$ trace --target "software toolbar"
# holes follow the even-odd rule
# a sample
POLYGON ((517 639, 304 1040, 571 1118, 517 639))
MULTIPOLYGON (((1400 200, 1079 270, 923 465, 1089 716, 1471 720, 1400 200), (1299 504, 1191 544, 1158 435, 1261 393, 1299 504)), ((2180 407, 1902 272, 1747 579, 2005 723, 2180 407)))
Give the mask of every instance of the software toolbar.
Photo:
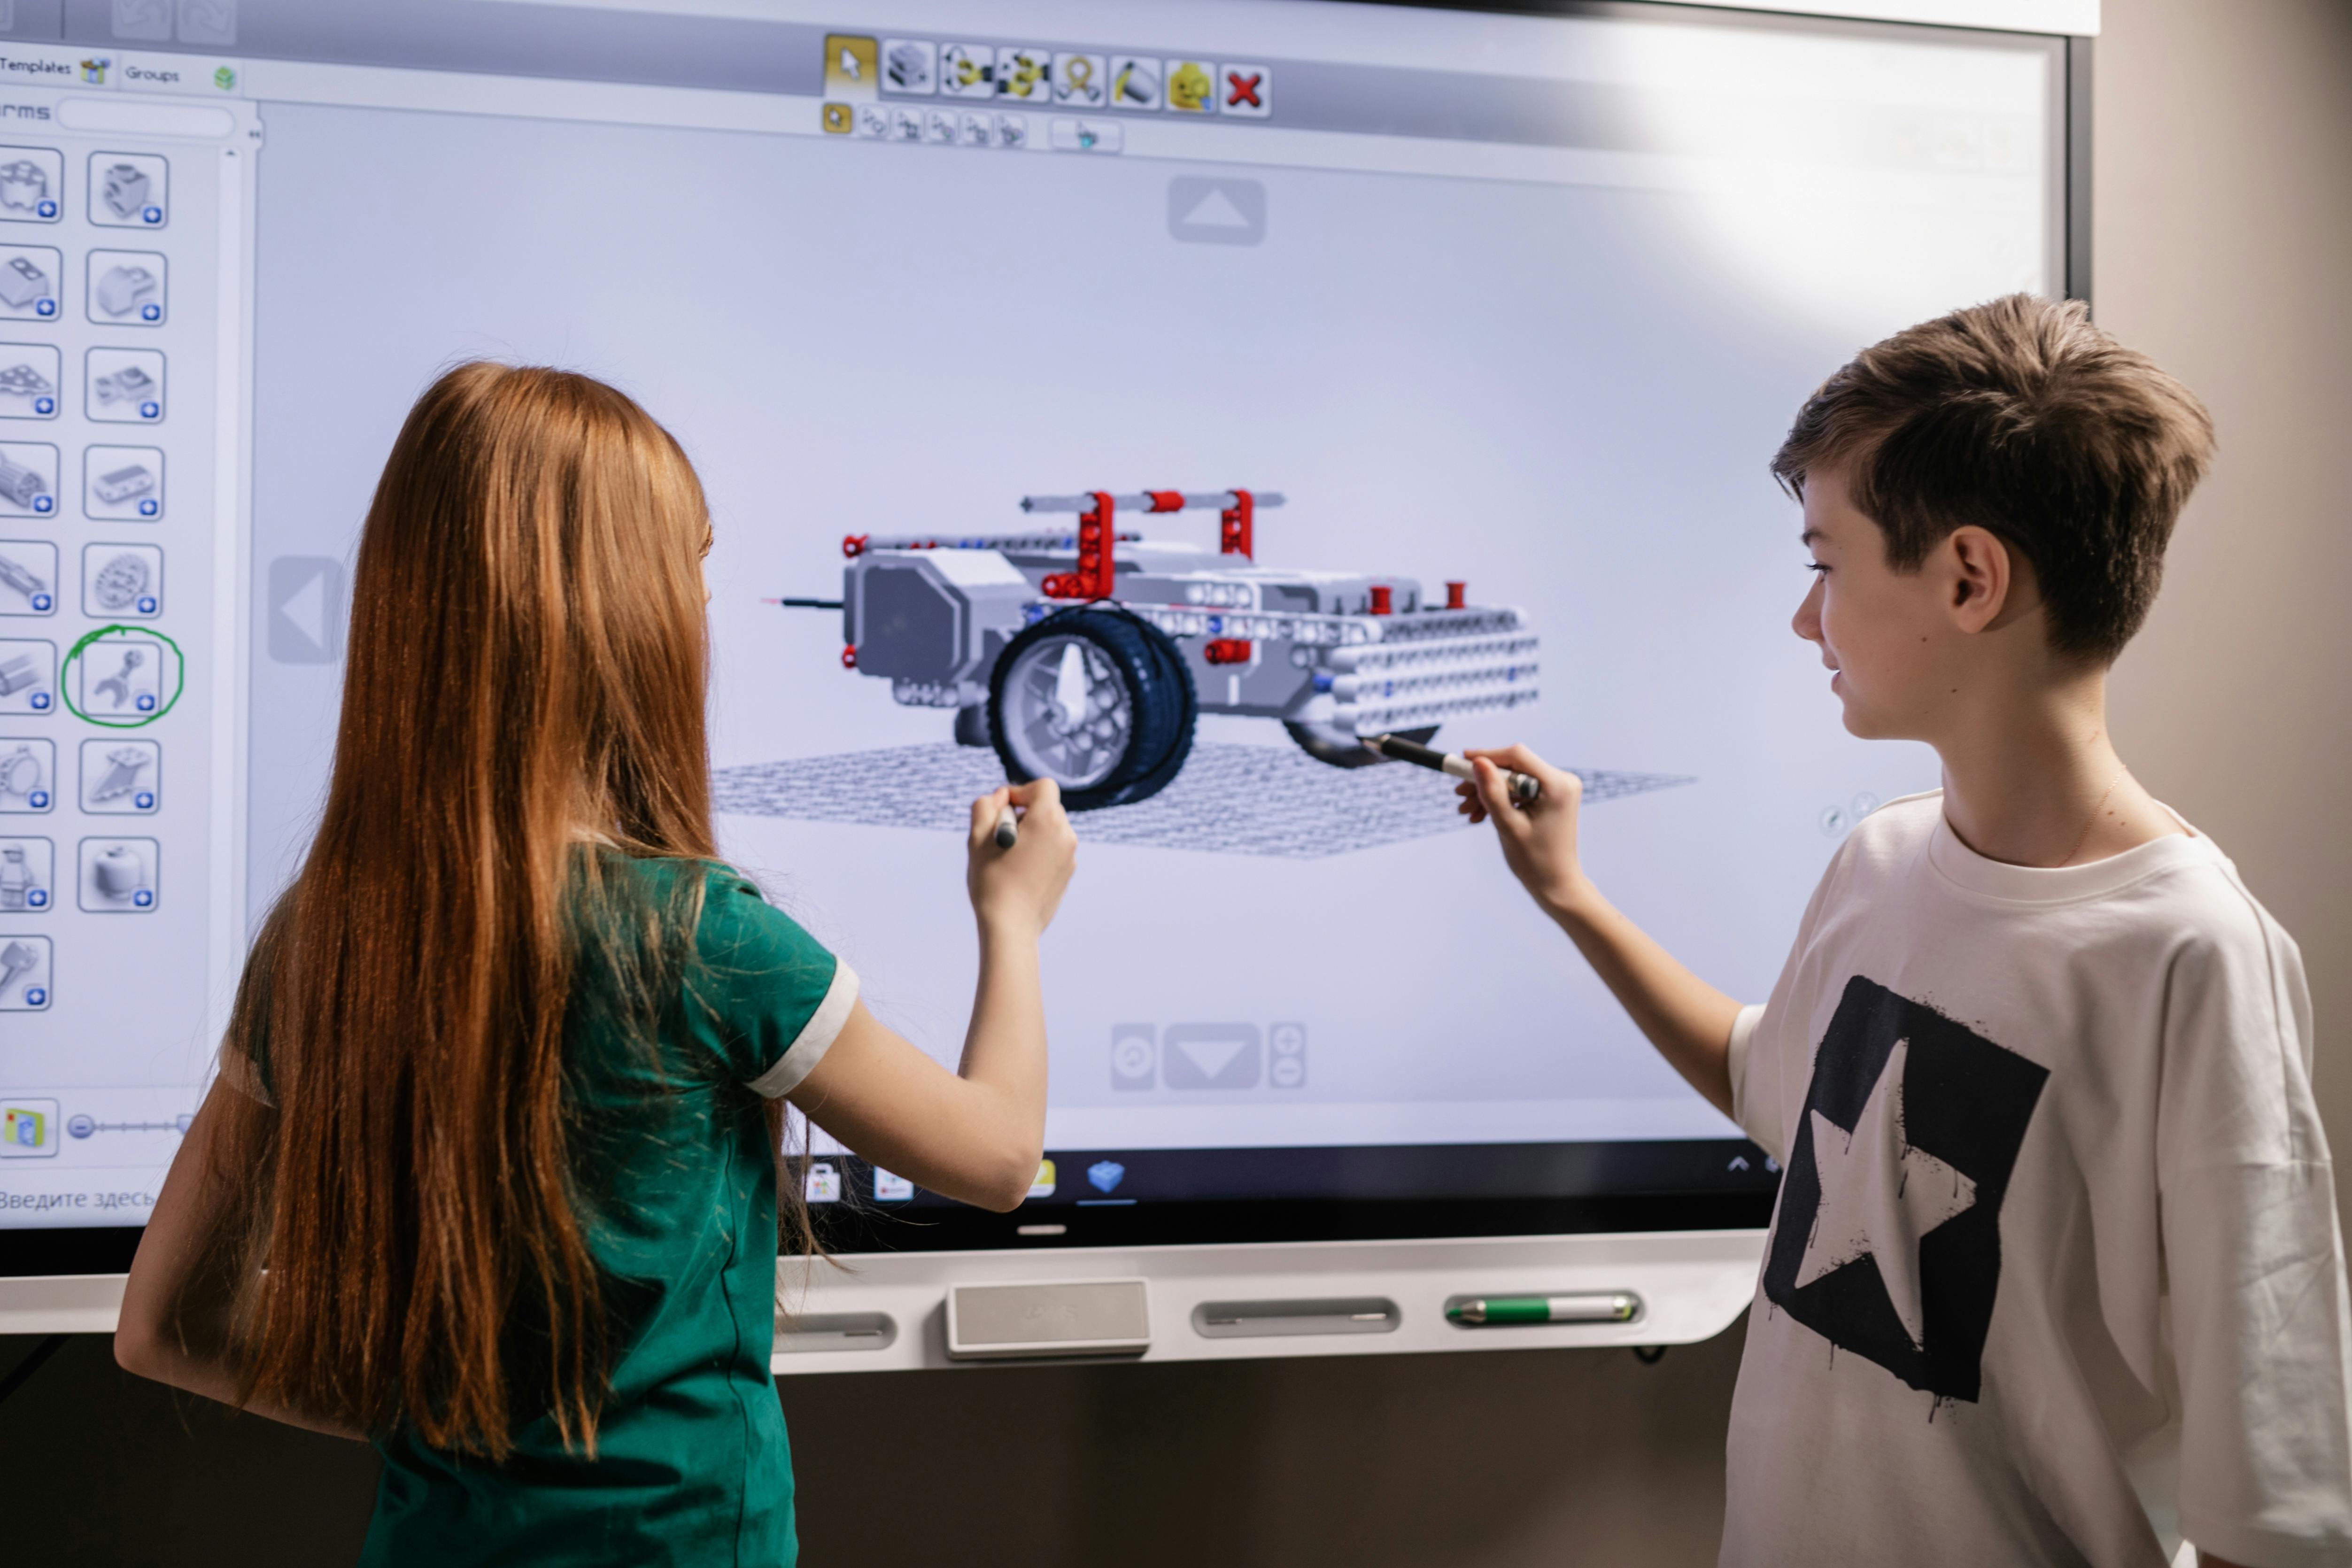
POLYGON ((110 96, 7 89, 0 97, 0 1160, 10 1161, 0 1198, 18 1223, 94 1224, 106 1204, 142 1201, 149 1170, 177 1134, 217 1011, 220 952, 231 916, 233 804, 219 678, 236 660, 247 190, 258 130, 246 106, 121 108, 110 96))

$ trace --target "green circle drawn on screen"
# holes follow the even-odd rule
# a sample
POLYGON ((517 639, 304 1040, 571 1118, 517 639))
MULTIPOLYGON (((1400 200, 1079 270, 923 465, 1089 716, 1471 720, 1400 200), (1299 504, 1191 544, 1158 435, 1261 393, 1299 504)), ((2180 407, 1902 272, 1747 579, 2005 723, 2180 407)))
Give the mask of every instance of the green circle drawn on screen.
POLYGON ((58 696, 77 717, 105 727, 130 728, 149 725, 171 710, 184 691, 185 656, 175 641, 154 628, 114 623, 98 628, 81 636, 72 646, 59 668, 58 696), (75 664, 90 645, 115 633, 154 639, 170 648, 174 666, 173 685, 169 695, 160 700, 153 712, 129 718, 99 717, 83 711, 70 695, 74 684, 69 675, 75 664))

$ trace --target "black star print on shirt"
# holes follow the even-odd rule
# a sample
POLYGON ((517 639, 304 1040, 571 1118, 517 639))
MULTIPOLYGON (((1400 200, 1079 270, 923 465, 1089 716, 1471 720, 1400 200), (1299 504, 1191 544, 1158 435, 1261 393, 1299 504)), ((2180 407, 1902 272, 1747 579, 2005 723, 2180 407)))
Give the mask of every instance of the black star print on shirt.
POLYGON ((2001 1269, 1999 1215, 2014 1163, 2048 1071, 1934 1010, 1858 975, 1850 979, 1821 1044, 1789 1158, 1763 1279, 1768 1300, 1833 1343, 1878 1364, 1913 1387, 1951 1399, 1975 1401, 1981 1388, 1981 1357, 2001 1269))

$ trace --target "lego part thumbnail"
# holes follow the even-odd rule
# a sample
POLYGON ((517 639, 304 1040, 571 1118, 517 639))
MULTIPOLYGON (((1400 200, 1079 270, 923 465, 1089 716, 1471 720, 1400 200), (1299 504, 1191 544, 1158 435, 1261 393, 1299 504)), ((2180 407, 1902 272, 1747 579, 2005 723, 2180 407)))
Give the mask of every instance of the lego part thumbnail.
POLYGON ((37 912, 50 907, 51 852, 47 840, 0 840, 0 912, 37 912))
POLYGON ((131 609, 139 599, 149 592, 152 580, 150 563, 142 554, 125 550, 103 561, 89 580, 90 596, 104 611, 120 612, 131 609))
POLYGON ((106 770, 89 788, 88 799, 91 804, 100 804, 130 797, 140 789, 143 777, 155 768, 157 754, 151 745, 132 745, 114 747, 104 752, 101 760, 106 770))
POLYGON ((80 851, 79 907, 90 913, 150 912, 157 905, 158 844, 153 839, 84 840, 80 851))
POLYGON ((107 699, 112 708, 119 709, 132 702, 134 688, 145 685, 148 678, 144 673, 146 664, 145 650, 133 647, 124 650, 113 674, 98 681, 92 689, 96 696, 107 699))
POLYGON ((49 804, 48 775, 52 743, 46 741, 0 740, 0 810, 20 812, 47 810, 49 804))
POLYGON ((49 591, 49 584, 22 562, 4 553, 0 553, 0 584, 13 590, 31 603, 36 603, 49 591))
POLYGON ((0 495, 18 507, 30 511, 47 511, 52 509, 54 503, 52 497, 50 507, 40 505, 43 498, 50 497, 50 485, 44 476, 31 467, 0 454, 0 495))
POLYGON ((27 256, 17 255, 0 264, 0 302, 14 309, 23 309, 52 296, 54 289, 52 278, 27 256))
POLYGON ((31 160, 19 158, 0 164, 0 208, 12 213, 37 214, 50 193, 47 172, 31 160))
POLYGON ((160 302, 160 281, 146 267, 135 265, 115 265, 101 275, 92 288, 91 298, 100 310, 112 317, 127 317, 142 305, 160 302))
POLYGON ((29 363, 21 361, 0 371, 0 394, 34 398, 55 394, 56 384, 29 363))
POLYGON ((45 1009, 49 1002, 50 946, 47 937, 24 936, 0 936, 0 1010, 19 1011, 45 1009))
POLYGON ((60 377, 59 356, 54 347, 0 344, 0 417, 49 420, 57 417, 59 411, 58 383, 60 377))
POLYGON ((120 505, 152 492, 156 486, 155 476, 143 465, 134 463, 101 474, 93 482, 93 492, 100 500, 109 505, 120 505))
POLYGON ((99 402, 103 405, 137 402, 153 398, 159 384, 141 367, 134 364, 95 379, 91 384, 99 402))
POLYGON ((126 221, 134 220, 150 203, 152 183, 145 172, 131 163, 121 162, 109 166, 101 175, 100 198, 106 208, 118 218, 126 221))
MULTIPOLYGON (((45 641, 0 642, 0 707, 8 713, 43 715, 52 712, 56 702, 56 645, 45 641)), ((46 802, 34 802, 33 810, 47 810, 46 802)))

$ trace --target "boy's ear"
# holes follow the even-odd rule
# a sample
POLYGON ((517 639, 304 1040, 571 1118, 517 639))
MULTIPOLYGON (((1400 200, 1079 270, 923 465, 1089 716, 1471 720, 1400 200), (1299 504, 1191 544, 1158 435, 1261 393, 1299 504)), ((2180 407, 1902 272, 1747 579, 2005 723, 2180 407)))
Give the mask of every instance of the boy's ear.
POLYGON ((2024 611, 2032 596, 2019 578, 2020 560, 2001 538, 1980 527, 1967 526, 1956 529, 1940 546, 1948 576, 1948 609, 1958 630, 1971 633, 2007 624, 2024 611))

